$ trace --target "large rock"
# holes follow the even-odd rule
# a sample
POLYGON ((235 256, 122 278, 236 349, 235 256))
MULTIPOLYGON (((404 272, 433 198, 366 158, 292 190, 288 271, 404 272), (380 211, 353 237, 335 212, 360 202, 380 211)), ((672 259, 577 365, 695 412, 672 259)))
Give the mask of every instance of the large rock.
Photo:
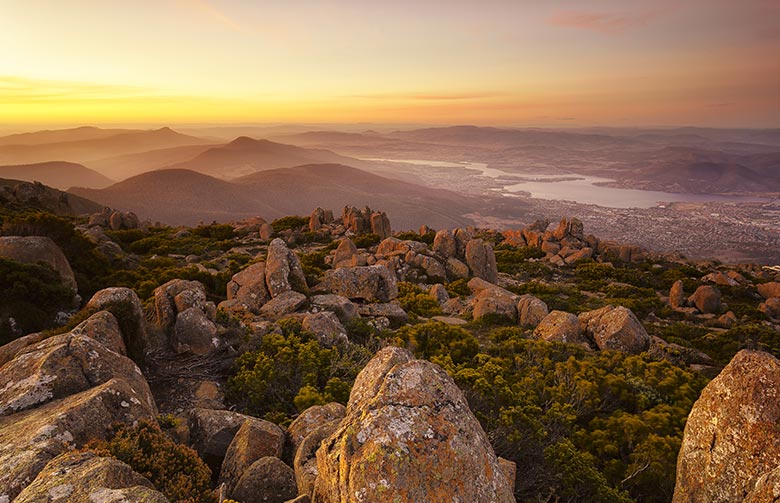
POLYGON ((518 297, 501 288, 496 287, 482 290, 475 296, 473 307, 473 316, 474 320, 479 320, 488 315, 499 316, 507 319, 512 322, 516 322, 518 317, 517 308, 518 297))
POLYGON ((206 355, 213 352, 218 349, 220 345, 220 341, 217 335, 217 326, 202 310, 196 307, 191 307, 182 312, 178 313, 174 327, 174 331, 171 341, 174 350, 178 353, 190 353, 196 355, 206 355))
POLYGON ((95 340, 106 348, 119 354, 125 356, 127 355, 125 344, 119 324, 115 316, 107 311, 99 311, 94 314, 71 330, 72 334, 85 336, 95 340))
POLYGON ((780 298, 776 297, 771 297, 773 298, 769 298, 764 302, 759 305, 759 310, 764 313, 771 318, 776 319, 780 319, 780 298))
POLYGON ((467 264, 471 271, 472 275, 493 283, 497 283, 497 266, 492 244, 481 239, 472 239, 466 246, 465 256, 467 264))
POLYGON ((287 430, 293 448, 293 452, 297 451, 298 447, 305 437, 321 425, 336 420, 340 420, 344 418, 346 414, 346 408, 342 405, 336 402, 332 402, 328 404, 320 406, 319 405, 310 407, 300 414, 290 425, 287 430))
POLYGON ((154 290, 155 320, 155 324, 165 330, 171 329, 176 321, 176 314, 192 307, 197 307, 206 312, 206 291, 204 285, 198 281, 194 281, 179 279, 175 279, 167 282, 154 290))
POLYGON ((769 283, 758 284, 756 287, 760 295, 766 299, 780 297, 780 282, 767 282, 769 283))
POLYGON ((670 306, 674 309, 679 309, 685 307, 686 303, 686 300, 684 292, 684 285, 682 280, 675 281, 670 290, 669 298, 670 306))
POLYGON ((398 293, 396 278, 388 268, 382 265, 367 266, 332 270, 327 270, 321 283, 317 286, 317 290, 329 292, 351 299, 360 299, 370 302, 388 302, 396 298, 398 293))
POLYGON ((359 256, 357 247, 352 240, 345 236, 340 242, 335 252, 333 259, 333 268, 348 267, 354 267, 359 265, 359 256))
POLYGON ((381 501, 410 502, 515 502, 510 487, 485 433, 470 410, 462 393, 443 369, 429 361, 417 360, 406 350, 389 347, 379 351, 358 376, 351 393, 346 416, 335 433, 323 442, 316 455, 318 471, 312 501, 316 503, 345 503, 377 501, 377 494, 381 494, 381 501))
POLYGON ((269 244, 268 251, 268 255, 265 268, 266 284, 271 297, 275 297, 287 291, 292 290, 305 293, 308 288, 301 264, 296 254, 290 250, 282 239, 276 238, 269 244))
POLYGON ((231 280, 227 283, 227 299, 231 300, 235 299, 243 303, 252 313, 259 314, 263 305, 270 300, 271 296, 266 285, 265 274, 266 266, 263 262, 253 264, 232 276, 231 280))
POLYGON ((520 297, 517 304, 518 318, 519 324, 525 326, 537 326, 549 313, 548 307, 544 301, 530 294, 525 294, 520 297))
POLYGON ((148 479, 133 471, 130 466, 114 458, 100 457, 88 452, 68 452, 53 459, 38 475, 34 481, 19 494, 13 503, 48 503, 52 502, 75 503, 121 502, 126 503, 169 503, 164 495, 156 490, 148 479))
POLYGON ((35 264, 41 262, 48 264, 59 274, 65 284, 76 291, 77 286, 74 274, 66 257, 57 245, 49 237, 33 236, 6 236, 0 238, 0 257, 23 263, 35 264))
POLYGON ((282 503, 296 497, 298 493, 294 473, 292 469, 279 459, 275 457, 264 457, 252 464, 243 474, 231 494, 231 498, 244 503, 282 503))
MULTIPOLYGON (((780 433, 777 426, 780 422, 780 363, 775 357, 763 352, 744 350, 739 352, 718 376, 707 385, 694 405, 686 423, 682 445, 678 458, 676 486, 673 499, 673 503, 704 502, 713 503, 743 501, 751 491, 765 491, 767 480, 762 478, 780 466, 780 433)), ((776 501, 776 494, 768 499, 753 498, 753 501, 776 501)))
POLYGON ((357 306, 347 298, 339 295, 329 294, 323 295, 315 295, 309 299, 310 311, 315 312, 329 311, 336 314, 341 322, 345 323, 355 318, 359 317, 357 306))
POLYGON ((280 294, 268 302, 261 309, 259 313, 273 317, 280 317, 294 312, 301 308, 306 302, 306 296, 298 292, 290 290, 280 294))
POLYGON ((0 473, 0 502, 3 496, 8 496, 12 499, 29 484, 51 459, 61 453, 83 445, 91 439, 108 437, 111 425, 116 422, 132 424, 139 419, 153 419, 158 411, 149 403, 152 399, 148 389, 137 389, 121 378, 112 380, 61 400, 51 401, 37 408, 0 418, 0 465, 4 468, 0 473))
POLYGON ((597 310, 580 313, 579 318, 581 330, 591 338, 601 350, 616 350, 631 354, 637 354, 648 349, 650 342, 649 335, 631 310, 622 306, 606 306, 597 310))
POLYGON ((265 420, 255 419, 250 421, 245 421, 234 436, 228 447, 220 472, 220 482, 225 483, 228 493, 231 493, 246 470, 256 461, 264 457, 282 457, 285 440, 285 432, 278 426, 265 420))
POLYGON ((716 313, 720 312, 721 306, 721 292, 716 286, 704 285, 697 288, 693 295, 689 297, 688 302, 696 307, 701 313, 708 314, 716 313))
POLYGON ((580 345, 589 347, 588 339, 582 333, 580 329, 580 323, 576 315, 558 310, 553 310, 540 321, 533 333, 534 337, 550 342, 560 342, 580 345))
POLYGON ((452 231, 443 229, 437 232, 434 238, 432 248, 434 252, 445 258, 455 257, 457 253, 457 245, 452 231))
POLYGON ((321 345, 328 347, 338 344, 348 342, 347 332, 335 314, 330 312, 319 312, 309 314, 304 317, 302 327, 316 336, 321 345))
POLYGON ((149 342, 146 321, 141 302, 135 292, 129 288, 119 287, 113 287, 97 291, 86 305, 85 309, 96 311, 108 311, 116 317, 122 331, 128 355, 137 362, 142 363, 149 342))
POLYGON ((392 302, 382 303, 364 304, 359 307, 359 312, 361 316, 377 318, 387 318, 392 327, 399 327, 409 322, 409 316, 397 300, 392 302))
POLYGON ((196 408, 191 410, 189 420, 189 426, 192 444, 197 451, 200 457, 210 465, 215 473, 220 469, 229 447, 238 431, 245 422, 252 422, 257 424, 258 428, 264 428, 264 420, 231 411, 196 408))
POLYGON ((385 212, 377 212, 379 211, 371 213, 370 218, 370 227, 372 233, 378 235, 382 239, 386 238, 392 235, 392 232, 389 220, 385 212))
POLYGON ((319 425, 304 438, 296 449, 293 464, 298 493, 306 495, 310 497, 313 493, 315 482, 318 474, 316 454, 324 440, 331 436, 339 427, 341 419, 336 419, 319 425))

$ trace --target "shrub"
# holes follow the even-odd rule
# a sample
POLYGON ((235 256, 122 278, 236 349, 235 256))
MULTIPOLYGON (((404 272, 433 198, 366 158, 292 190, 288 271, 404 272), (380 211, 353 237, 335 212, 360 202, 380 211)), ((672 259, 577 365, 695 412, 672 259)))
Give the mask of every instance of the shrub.
POLYGON ((274 233, 280 233, 286 230, 299 230, 309 224, 309 217, 295 216, 287 216, 274 220, 271 224, 274 233))
POLYGON ((479 344, 475 337, 468 331, 462 328, 434 321, 412 326, 404 326, 395 333, 401 345, 406 346, 420 358, 431 359, 447 356, 456 364, 467 362, 474 358, 479 350, 479 344))
POLYGON ((199 458, 193 449, 176 443, 167 436, 153 421, 141 420, 133 427, 123 424, 114 424, 112 437, 106 441, 93 441, 87 444, 87 449, 101 456, 113 457, 128 464, 134 470, 149 479, 152 484, 172 502, 185 503, 218 503, 210 487, 211 479, 211 471, 204 461, 199 458))
POLYGON ((354 237, 353 242, 357 248, 368 248, 379 243, 381 239, 379 235, 372 233, 368 233, 366 234, 362 234, 354 237))
POLYGON ((421 316, 429 317, 442 314, 441 308, 435 299, 416 285, 406 282, 399 282, 398 287, 399 291, 398 300, 405 311, 421 316))

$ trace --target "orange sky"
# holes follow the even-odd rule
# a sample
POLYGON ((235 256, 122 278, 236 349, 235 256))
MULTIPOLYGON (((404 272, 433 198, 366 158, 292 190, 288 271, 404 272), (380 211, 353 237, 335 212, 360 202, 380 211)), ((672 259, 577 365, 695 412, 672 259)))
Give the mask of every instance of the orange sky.
POLYGON ((0 0, 0 124, 6 126, 105 123, 345 122, 462 123, 509 125, 686 125, 780 127, 780 0, 630 0, 479 0, 397 0, 390 2, 367 0, 221 0, 67 0, 0 0))

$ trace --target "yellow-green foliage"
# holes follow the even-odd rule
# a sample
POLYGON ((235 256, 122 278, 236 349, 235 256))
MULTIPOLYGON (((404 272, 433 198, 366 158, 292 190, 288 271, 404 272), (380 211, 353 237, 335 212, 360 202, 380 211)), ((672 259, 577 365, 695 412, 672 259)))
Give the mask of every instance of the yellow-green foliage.
POLYGON ((430 295, 426 293, 419 287, 413 283, 405 282, 398 283, 398 300, 404 310, 408 313, 428 317, 442 314, 441 308, 436 300, 430 295))
POLYGON ((86 447, 100 456, 110 456, 125 462, 137 472, 149 479, 155 487, 173 503, 218 503, 210 487, 211 479, 211 470, 197 455, 193 449, 176 443, 172 440, 153 422, 141 419, 135 427, 122 424, 115 425, 112 438, 107 441, 92 441, 86 447))
POLYGON ((429 322, 422 324, 403 327, 396 332, 399 344, 406 346, 419 357, 436 361, 438 357, 447 357, 457 363, 465 363, 471 361, 479 351, 479 345, 475 337, 468 331, 462 328, 439 322, 429 322))

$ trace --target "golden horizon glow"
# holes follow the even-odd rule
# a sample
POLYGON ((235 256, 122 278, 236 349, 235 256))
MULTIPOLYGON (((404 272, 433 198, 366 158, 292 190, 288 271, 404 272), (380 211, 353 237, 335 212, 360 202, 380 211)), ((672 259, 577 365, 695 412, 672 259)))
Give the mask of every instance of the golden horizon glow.
POLYGON ((253 2, 234 0, 141 0, 131 3, 91 0, 0 0, 0 44, 7 49, 0 53, 0 125, 44 124, 334 122, 464 123, 502 125, 680 125, 780 127, 780 4, 771 0, 692 0, 683 4, 645 0, 630 4, 617 0, 535 2, 519 0, 396 2, 360 2, 356 0, 318 0, 253 2))

